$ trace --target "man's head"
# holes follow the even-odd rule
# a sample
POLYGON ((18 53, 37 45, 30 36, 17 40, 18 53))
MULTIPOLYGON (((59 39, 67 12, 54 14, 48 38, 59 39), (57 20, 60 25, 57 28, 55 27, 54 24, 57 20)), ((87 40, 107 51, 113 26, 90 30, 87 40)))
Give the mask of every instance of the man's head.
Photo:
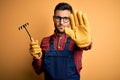
POLYGON ((54 11, 54 15, 53 18, 55 28, 58 32, 63 33, 65 29, 65 27, 70 27, 70 21, 69 16, 72 12, 72 7, 67 3, 60 3, 55 7, 54 11))

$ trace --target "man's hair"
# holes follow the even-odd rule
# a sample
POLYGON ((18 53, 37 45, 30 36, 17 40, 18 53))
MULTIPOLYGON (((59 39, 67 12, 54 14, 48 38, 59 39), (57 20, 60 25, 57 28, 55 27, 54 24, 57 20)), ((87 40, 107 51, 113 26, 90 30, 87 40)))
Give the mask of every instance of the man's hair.
POLYGON ((55 14, 57 10, 69 10, 72 14, 72 8, 70 4, 64 2, 60 2, 62 3, 57 4, 54 10, 54 14, 55 14))

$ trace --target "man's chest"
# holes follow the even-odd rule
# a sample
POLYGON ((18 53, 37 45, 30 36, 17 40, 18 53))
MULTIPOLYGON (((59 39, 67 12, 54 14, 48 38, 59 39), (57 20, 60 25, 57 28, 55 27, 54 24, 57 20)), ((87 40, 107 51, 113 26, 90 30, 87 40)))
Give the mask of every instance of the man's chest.
POLYGON ((74 44, 73 40, 69 37, 65 38, 67 37, 48 37, 47 39, 43 39, 41 46, 42 50, 45 51, 49 51, 51 47, 50 46, 52 45, 55 51, 61 51, 65 49, 65 47, 69 48, 67 49, 71 51, 72 50, 73 50, 75 44, 74 44))

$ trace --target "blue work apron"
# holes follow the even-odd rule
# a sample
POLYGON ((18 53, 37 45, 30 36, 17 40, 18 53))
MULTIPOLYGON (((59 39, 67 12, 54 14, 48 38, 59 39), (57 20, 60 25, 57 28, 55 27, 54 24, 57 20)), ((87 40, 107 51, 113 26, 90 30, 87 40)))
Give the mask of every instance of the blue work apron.
POLYGON ((69 43, 71 39, 69 36, 67 39, 67 43, 66 41, 65 49, 61 51, 60 50, 58 51, 54 50, 53 40, 51 36, 50 41, 50 50, 45 53, 44 63, 43 61, 45 76, 45 80, 79 80, 80 78, 79 73, 78 75, 77 71, 74 61, 74 52, 69 50, 69 43))

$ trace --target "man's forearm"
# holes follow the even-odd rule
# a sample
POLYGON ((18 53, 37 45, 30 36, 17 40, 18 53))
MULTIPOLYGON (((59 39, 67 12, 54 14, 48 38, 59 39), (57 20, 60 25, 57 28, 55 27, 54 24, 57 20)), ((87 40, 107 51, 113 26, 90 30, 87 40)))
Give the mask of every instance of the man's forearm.
POLYGON ((37 60, 39 59, 33 59, 32 65, 36 73, 39 74, 42 72, 42 59, 37 60))

